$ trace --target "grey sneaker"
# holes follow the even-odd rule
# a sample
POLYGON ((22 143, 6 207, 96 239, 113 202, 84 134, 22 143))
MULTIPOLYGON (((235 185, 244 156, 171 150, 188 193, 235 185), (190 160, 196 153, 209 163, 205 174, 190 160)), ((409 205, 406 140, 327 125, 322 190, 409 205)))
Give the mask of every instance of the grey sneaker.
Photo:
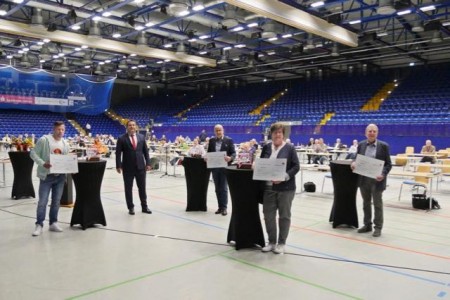
POLYGON ((274 251, 276 247, 276 245, 271 243, 269 243, 269 244, 261 249, 262 252, 267 252, 274 251))
POLYGON ((285 248, 284 250, 285 246, 284 244, 278 244, 274 250, 273 251, 274 253, 279 254, 284 254, 285 248))
POLYGON ((32 232, 32 236, 39 236, 42 232, 43 228, 42 225, 37 224, 33 233, 32 232))
POLYGON ((56 222, 52 224, 51 224, 49 228, 50 231, 57 232, 63 232, 63 229, 59 226, 57 222, 56 222))
POLYGON ((380 237, 381 235, 381 229, 377 228, 375 228, 373 235, 373 237, 380 237))

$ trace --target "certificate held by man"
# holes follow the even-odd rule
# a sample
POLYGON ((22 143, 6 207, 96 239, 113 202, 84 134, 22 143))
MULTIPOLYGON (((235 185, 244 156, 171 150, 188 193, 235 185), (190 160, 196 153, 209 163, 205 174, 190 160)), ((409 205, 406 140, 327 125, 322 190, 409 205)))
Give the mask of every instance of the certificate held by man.
POLYGON ((63 155, 55 154, 50 154, 50 165, 51 163, 50 173, 55 174, 67 174, 78 173, 78 160, 76 155, 72 154, 63 155))
POLYGON ((253 176, 253 180, 276 181, 284 181, 286 177, 286 169, 287 159, 285 158, 269 159, 271 158, 260 158, 255 160, 255 163, 253 176))
POLYGON ((354 173, 371 178, 377 179, 377 177, 381 175, 383 170, 384 162, 385 161, 381 160, 358 154, 355 161, 355 167, 353 171, 354 173))
POLYGON ((207 152, 206 155, 207 168, 209 169, 214 168, 224 168, 228 165, 226 161, 225 162, 226 151, 221 151, 219 152, 207 152))

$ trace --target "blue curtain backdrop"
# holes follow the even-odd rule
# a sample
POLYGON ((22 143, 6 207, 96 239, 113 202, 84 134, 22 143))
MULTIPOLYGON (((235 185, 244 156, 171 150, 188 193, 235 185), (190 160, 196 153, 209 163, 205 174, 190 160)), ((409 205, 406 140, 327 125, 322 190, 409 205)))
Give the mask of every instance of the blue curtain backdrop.
POLYGON ((10 109, 41 110, 64 113, 67 112, 75 112, 88 115, 93 115, 100 114, 110 107, 110 101, 112 89, 115 78, 109 77, 102 77, 68 73, 64 76, 61 74, 53 74, 43 70, 23 70, 8 66, 0 66, 0 108, 10 109))

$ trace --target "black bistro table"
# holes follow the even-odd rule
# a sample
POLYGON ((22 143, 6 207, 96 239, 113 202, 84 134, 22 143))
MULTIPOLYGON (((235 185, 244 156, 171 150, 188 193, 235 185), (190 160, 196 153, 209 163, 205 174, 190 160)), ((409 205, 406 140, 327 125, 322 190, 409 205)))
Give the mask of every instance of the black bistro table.
POLYGON ((30 152, 26 151, 22 152, 16 151, 8 152, 13 169, 14 177, 12 190, 11 194, 11 198, 16 199, 27 197, 31 197, 35 198, 35 192, 32 181, 32 173, 34 162, 30 156, 30 152))
POLYGON ((332 179, 334 188, 334 199, 329 221, 333 223, 333 229, 341 225, 346 225, 358 228, 358 219, 356 201, 358 175, 352 172, 350 165, 351 165, 351 161, 341 161, 338 160, 330 162, 330 167, 332 175, 332 179))
POLYGON ((96 224, 100 224, 106 226, 106 221, 101 200, 100 193, 102 181, 106 165, 106 161, 78 161, 78 173, 72 175, 74 181, 76 193, 76 199, 70 225, 80 224, 83 230, 96 224))
POLYGON ((182 164, 185 171, 185 175, 187 190, 187 204, 186 211, 207 211, 207 196, 209 181, 210 173, 211 173, 209 169, 207 169, 205 160, 201 158, 184 157, 182 164))
POLYGON ((253 170, 247 169, 239 169, 232 166, 226 168, 226 173, 232 201, 232 213, 227 238, 227 242, 234 241, 236 250, 243 248, 252 248, 256 245, 263 247, 265 243, 263 231, 259 213, 259 201, 262 201, 263 191, 261 181, 255 181, 252 179, 253 175, 253 170))

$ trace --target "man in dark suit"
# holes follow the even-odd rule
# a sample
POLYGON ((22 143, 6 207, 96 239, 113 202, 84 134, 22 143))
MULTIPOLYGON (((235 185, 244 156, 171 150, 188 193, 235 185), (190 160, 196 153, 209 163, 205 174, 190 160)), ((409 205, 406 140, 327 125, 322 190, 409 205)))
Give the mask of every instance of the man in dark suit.
POLYGON ((146 171, 151 170, 149 152, 143 135, 137 133, 137 128, 136 121, 130 120, 126 123, 127 133, 118 138, 116 148, 116 169, 119 174, 122 173, 125 187, 125 196, 128 209, 130 215, 135 215, 134 208, 132 190, 135 177, 138 189, 143 213, 151 214, 152 213, 147 204, 146 185, 146 171))
MULTIPOLYGON (((235 147, 232 139, 228 137, 224 136, 224 131, 223 126, 218 124, 214 128, 215 133, 215 137, 211 138, 209 141, 207 152, 218 152, 225 151, 226 153, 225 160, 229 165, 233 161, 236 155, 235 151, 235 147)), ((218 201, 218 210, 214 213, 218 214, 227 215, 228 191, 227 181, 226 177, 225 168, 215 168, 211 169, 215 186, 215 190, 218 201)))
MULTIPOLYGON (((372 209, 371 204, 373 199, 374 211, 374 217, 373 221, 375 228, 373 235, 375 237, 380 237, 383 224, 383 209, 382 194, 386 187, 386 178, 392 167, 389 150, 389 145, 383 141, 377 140, 378 134, 378 127, 374 124, 369 124, 366 129, 366 134, 367 140, 360 142, 358 146, 357 155, 363 155, 384 161, 384 166, 381 174, 375 179, 363 176, 359 176, 358 183, 363 200, 364 222, 364 226, 358 229, 358 233, 372 232, 372 209)), ((356 166, 352 163, 352 170, 356 166)))

